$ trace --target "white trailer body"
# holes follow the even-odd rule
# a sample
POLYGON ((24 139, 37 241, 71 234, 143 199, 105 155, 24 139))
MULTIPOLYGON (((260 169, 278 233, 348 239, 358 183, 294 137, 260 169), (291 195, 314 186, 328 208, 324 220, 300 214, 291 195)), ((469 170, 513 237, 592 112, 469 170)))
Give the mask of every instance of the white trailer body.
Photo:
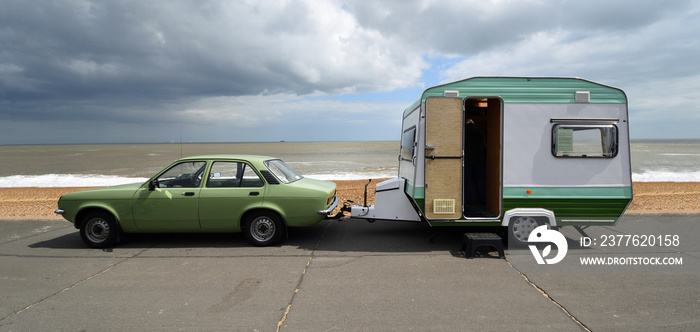
POLYGON ((632 199, 627 100, 623 90, 576 78, 536 78, 476 77, 427 89, 416 102, 404 111, 402 127, 398 177, 378 184, 374 205, 351 207, 351 218, 417 221, 425 221, 434 226, 495 225, 509 226, 513 236, 524 242, 533 228, 546 222, 552 226, 577 225, 615 225, 632 199))

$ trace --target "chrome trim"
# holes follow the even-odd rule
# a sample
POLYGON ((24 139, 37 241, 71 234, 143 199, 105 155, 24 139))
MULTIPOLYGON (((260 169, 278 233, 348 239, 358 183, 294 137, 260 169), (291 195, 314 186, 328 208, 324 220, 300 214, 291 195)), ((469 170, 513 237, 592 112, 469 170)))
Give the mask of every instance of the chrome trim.
POLYGON ((65 213, 65 211, 61 209, 57 209, 53 212, 56 214, 57 214, 61 215, 65 213))
POLYGON ((322 215, 326 215, 330 213, 337 205, 339 200, 337 196, 334 197, 334 201, 331 205, 331 206, 324 210, 319 210, 318 213, 322 215))

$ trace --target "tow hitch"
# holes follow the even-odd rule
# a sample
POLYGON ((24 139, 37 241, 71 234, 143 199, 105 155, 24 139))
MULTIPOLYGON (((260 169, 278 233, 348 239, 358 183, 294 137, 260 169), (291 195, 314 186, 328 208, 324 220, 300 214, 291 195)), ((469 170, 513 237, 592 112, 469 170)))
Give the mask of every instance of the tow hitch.
MULTIPOLYGON (((330 215, 326 215, 325 219, 338 219, 338 221, 342 222, 346 221, 351 218, 352 212, 352 206, 367 207, 367 192, 369 184, 373 181, 370 178, 366 184, 365 183, 364 190, 364 204, 360 204, 351 200, 344 201, 342 208, 341 206, 339 212, 332 216, 330 215), (348 213, 347 215, 344 213, 348 213)), ((369 221, 372 222, 373 220, 369 221)))
POLYGON ((347 200, 340 209, 340 212, 335 216, 339 218, 339 221, 343 222, 351 218, 352 211, 352 206, 367 207, 367 191, 369 184, 373 181, 370 178, 366 184, 365 183, 364 190, 364 203, 360 204, 351 200, 347 200), (346 212, 351 215, 344 215, 345 211, 346 212))

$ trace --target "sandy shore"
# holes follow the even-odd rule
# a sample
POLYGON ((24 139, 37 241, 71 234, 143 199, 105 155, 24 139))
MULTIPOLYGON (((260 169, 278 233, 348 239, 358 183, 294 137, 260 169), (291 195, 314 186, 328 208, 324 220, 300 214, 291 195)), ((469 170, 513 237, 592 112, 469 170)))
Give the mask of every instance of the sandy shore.
MULTIPOLYGON (((626 213, 631 214, 700 214, 700 183, 649 182, 651 183, 633 183, 634 199, 626 213)), ((63 219, 52 212, 56 209, 56 202, 61 195, 71 192, 89 188, 0 188, 0 219, 63 219)), ((337 194, 342 202, 352 200, 362 205, 364 189, 367 180, 358 180, 354 181, 337 181, 337 194)), ((374 203, 374 191, 376 184, 383 180, 373 180, 368 187, 367 204, 374 203)))

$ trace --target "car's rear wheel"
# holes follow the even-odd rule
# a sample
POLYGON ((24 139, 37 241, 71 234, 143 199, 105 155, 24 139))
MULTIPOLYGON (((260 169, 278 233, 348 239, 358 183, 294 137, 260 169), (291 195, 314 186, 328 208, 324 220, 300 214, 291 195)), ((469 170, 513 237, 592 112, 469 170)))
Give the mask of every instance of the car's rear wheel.
POLYGON ((88 213, 81 223, 80 231, 81 237, 87 245, 93 248, 104 248, 112 246, 118 242, 120 235, 120 229, 115 217, 106 212, 100 211, 88 213))
POLYGON ((243 235, 251 244, 258 246, 268 246, 276 244, 282 240, 285 232, 284 224, 280 216, 273 212, 267 211, 254 212, 246 218, 243 229, 243 235))

